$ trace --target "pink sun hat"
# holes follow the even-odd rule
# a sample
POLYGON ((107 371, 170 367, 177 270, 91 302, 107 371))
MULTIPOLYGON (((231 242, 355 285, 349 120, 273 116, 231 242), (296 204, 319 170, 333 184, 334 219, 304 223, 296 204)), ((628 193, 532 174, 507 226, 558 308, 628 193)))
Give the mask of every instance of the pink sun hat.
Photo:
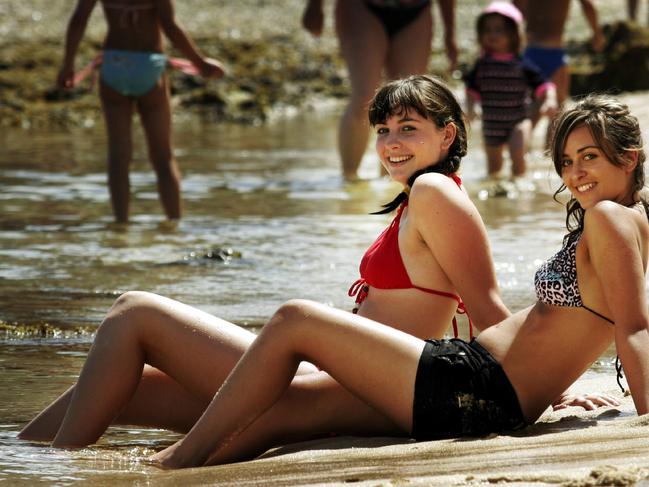
POLYGON ((509 2, 501 1, 494 1, 487 6, 480 14, 482 16, 490 14, 499 14, 503 16, 511 19, 520 27, 523 23, 523 16, 520 10, 516 6, 509 2))

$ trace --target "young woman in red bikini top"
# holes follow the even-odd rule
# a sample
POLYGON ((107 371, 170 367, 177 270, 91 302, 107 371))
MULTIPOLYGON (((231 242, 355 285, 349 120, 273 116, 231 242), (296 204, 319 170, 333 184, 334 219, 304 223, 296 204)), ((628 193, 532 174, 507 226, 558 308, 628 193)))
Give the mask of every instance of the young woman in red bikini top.
POLYGON ((386 85, 377 95, 370 107, 369 119, 376 132, 376 148, 383 167, 393 179, 403 185, 404 191, 378 214, 398 210, 394 220, 365 253, 360 266, 360 278, 351 286, 350 295, 356 295, 356 311, 361 315, 398 327, 418 337, 440 337, 444 335, 456 312, 467 313, 478 328, 482 329, 509 315, 499 296, 484 225, 475 207, 462 187, 458 173, 461 159, 466 153, 467 136, 461 109, 448 89, 436 79, 425 76, 415 76, 386 85))

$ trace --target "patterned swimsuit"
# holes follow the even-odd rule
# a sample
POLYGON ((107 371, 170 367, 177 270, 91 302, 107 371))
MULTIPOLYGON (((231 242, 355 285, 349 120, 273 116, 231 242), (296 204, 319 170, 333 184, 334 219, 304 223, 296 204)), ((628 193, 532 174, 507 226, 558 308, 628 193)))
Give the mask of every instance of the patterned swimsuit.
POLYGON ((540 266, 535 275, 534 282, 537 299, 546 304, 556 306, 581 307, 614 325, 612 320, 584 305, 579 291, 576 264, 576 248, 582 233, 576 233, 570 237, 560 251, 540 266))
MULTIPOLYGON (((569 237, 562 249, 540 266, 535 275, 534 281, 537 298, 545 304, 556 306, 581 307, 613 325, 615 324, 611 319, 586 306, 581 297, 578 285, 576 262, 576 248, 582 234, 577 233, 569 237)), ((622 392, 626 392, 621 382, 623 377, 621 364, 618 355, 615 365, 618 384, 622 392)))

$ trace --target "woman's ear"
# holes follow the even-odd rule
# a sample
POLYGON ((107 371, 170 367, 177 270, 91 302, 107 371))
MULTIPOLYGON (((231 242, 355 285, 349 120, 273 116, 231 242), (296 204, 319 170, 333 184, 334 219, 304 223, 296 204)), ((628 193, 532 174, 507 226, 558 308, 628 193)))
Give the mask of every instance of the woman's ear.
POLYGON ((637 166, 638 162, 638 150, 626 150, 623 156, 627 163, 624 168, 626 172, 630 172, 634 171, 637 166))
POLYGON ((442 143, 442 149, 446 150, 450 148, 454 141, 457 134, 457 127, 452 121, 446 124, 444 131, 444 137, 442 143))

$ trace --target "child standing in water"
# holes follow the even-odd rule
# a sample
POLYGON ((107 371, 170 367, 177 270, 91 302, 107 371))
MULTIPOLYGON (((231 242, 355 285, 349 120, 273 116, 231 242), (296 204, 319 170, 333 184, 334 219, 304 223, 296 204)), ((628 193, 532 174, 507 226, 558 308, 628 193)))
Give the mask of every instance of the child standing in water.
POLYGON ((521 28, 523 20, 521 12, 513 4, 498 1, 490 4, 477 19, 477 33, 482 55, 465 79, 467 91, 467 112, 470 119, 475 116, 474 104, 478 101, 482 107, 482 126, 489 178, 500 179, 503 166, 503 150, 507 144, 512 162, 512 177, 517 178, 525 175, 526 169, 525 155, 530 137, 532 125, 528 112, 528 104, 530 93, 541 103, 541 111, 545 114, 552 114, 556 109, 556 97, 554 85, 545 79, 538 68, 523 59, 520 55, 522 40, 521 28))
MULTIPOLYGON (((156 173, 158 190, 167 219, 173 220, 181 218, 180 172, 173 156, 171 136, 171 117, 169 83, 165 71, 167 58, 163 51, 163 33, 189 60, 203 77, 214 78, 223 76, 224 70, 220 64, 201 55, 190 39, 174 18, 174 0, 155 0, 134 2, 129 0, 101 1, 109 30, 103 45, 103 57, 100 74, 100 98, 105 119, 108 139, 108 180, 114 216, 117 222, 128 222, 130 189, 129 168, 132 156, 131 126, 133 110, 137 108, 145 133, 150 161, 156 173)), ((66 90, 73 87, 75 78, 74 59, 90 15, 98 0, 79 0, 67 27, 65 54, 58 78, 58 85, 66 90)))

